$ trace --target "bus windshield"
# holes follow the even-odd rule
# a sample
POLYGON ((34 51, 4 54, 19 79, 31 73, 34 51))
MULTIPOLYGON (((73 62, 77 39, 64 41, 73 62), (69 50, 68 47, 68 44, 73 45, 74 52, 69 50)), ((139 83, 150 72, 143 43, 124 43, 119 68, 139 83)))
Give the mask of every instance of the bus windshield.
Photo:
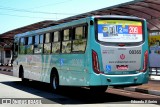
POLYGON ((141 42, 143 41, 142 26, 142 22, 140 21, 123 20, 105 20, 100 19, 97 21, 98 39, 99 41, 106 42, 111 42, 115 43, 113 42, 119 43, 117 42, 128 43, 141 42))

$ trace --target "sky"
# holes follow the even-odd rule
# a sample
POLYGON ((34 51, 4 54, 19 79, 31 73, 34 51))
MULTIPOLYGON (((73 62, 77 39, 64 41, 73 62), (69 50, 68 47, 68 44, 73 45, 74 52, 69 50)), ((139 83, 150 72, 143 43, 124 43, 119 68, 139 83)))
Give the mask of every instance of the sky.
POLYGON ((57 20, 72 16, 77 15, 83 13, 89 12, 95 10, 108 7, 119 4, 131 1, 133 0, 0 0, 0 34, 4 33, 8 31, 28 25, 36 23, 41 21, 48 20, 57 20))

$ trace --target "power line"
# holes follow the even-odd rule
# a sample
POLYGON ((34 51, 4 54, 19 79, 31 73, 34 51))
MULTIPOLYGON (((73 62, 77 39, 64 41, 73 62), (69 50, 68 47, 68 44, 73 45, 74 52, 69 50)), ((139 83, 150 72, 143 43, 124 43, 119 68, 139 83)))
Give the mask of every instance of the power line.
POLYGON ((51 4, 52 3, 48 4, 39 6, 31 8, 29 9, 40 8, 48 6, 53 6, 61 4, 72 1, 74 0, 66 0, 64 1, 63 1, 51 4))
POLYGON ((0 6, 0 9, 3 10, 15 11, 22 12, 35 13, 47 14, 51 14, 62 15, 74 15, 78 13, 56 13, 48 12, 34 11, 27 10, 23 9, 19 9, 7 7, 0 6))
POLYGON ((8 14, 0 13, 0 15, 12 16, 16 17, 20 17, 31 18, 35 18, 46 19, 59 20, 58 18, 50 18, 40 17, 36 17, 26 16, 20 15, 8 14))

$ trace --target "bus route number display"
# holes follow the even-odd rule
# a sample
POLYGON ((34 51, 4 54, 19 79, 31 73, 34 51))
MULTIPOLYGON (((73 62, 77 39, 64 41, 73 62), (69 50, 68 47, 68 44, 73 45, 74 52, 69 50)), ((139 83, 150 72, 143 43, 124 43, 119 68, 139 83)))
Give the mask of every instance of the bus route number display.
POLYGON ((142 23, 138 21, 134 21, 122 20, 98 20, 98 40, 105 42, 141 42, 143 38, 142 33, 142 23))

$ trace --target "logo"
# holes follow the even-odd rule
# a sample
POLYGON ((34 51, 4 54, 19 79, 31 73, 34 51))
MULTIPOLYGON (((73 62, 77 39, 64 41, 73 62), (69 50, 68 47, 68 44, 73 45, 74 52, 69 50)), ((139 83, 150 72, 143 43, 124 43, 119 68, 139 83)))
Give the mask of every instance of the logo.
POLYGON ((111 71, 111 65, 106 65, 106 71, 111 71))
POLYGON ((31 55, 30 57, 29 55, 27 58, 28 61, 31 61, 32 59, 31 55))
POLYGON ((120 59, 124 60, 125 59, 125 55, 123 54, 121 54, 120 57, 120 59))
MULTIPOLYGON (((42 104, 42 100, 44 99, 36 98, 38 99, 34 98, 29 98, 31 99, 27 98, 8 98, 6 99, 2 99, 0 103, 1 104, 42 104)), ((44 101, 43 100, 43 102, 44 102, 44 101)))
POLYGON ((64 63, 64 59, 60 59, 60 65, 62 66, 64 63))
POLYGON ((2 99, 2 104, 12 104, 11 101, 11 99, 2 99))

